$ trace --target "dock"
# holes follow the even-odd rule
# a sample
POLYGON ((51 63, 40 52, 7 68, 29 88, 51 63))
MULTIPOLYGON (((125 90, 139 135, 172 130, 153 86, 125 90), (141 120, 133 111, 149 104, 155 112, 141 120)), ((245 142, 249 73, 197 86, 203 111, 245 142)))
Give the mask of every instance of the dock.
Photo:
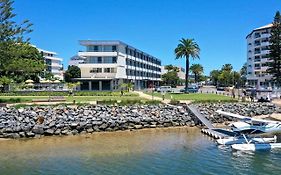
POLYGON ((237 134, 232 131, 222 128, 215 128, 211 122, 202 114, 198 110, 195 106, 191 105, 188 105, 187 108, 193 115, 195 117, 204 125, 207 127, 202 129, 201 128, 201 132, 209 136, 217 139, 222 138, 233 136, 234 136, 237 134))

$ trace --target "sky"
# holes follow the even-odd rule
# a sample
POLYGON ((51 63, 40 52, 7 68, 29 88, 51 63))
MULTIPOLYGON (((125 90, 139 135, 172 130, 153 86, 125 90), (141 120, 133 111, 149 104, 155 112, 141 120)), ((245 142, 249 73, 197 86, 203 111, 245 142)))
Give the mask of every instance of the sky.
POLYGON ((16 15, 15 21, 20 22, 26 19, 33 23, 33 32, 27 35, 31 38, 31 43, 42 49, 57 52, 59 57, 63 58, 64 68, 67 68, 69 59, 76 54, 80 50, 85 50, 85 48, 79 45, 79 40, 89 39, 96 40, 119 40, 156 57, 162 60, 162 65, 173 64, 179 66, 185 67, 185 59, 176 60, 174 50, 178 44, 181 38, 185 38, 194 39, 201 48, 200 56, 199 60, 191 60, 191 64, 200 63, 204 68, 204 72, 207 76, 211 70, 220 69, 222 65, 228 63, 232 64, 235 70, 239 70, 246 61, 246 41, 245 37, 255 28, 271 23, 277 10, 281 10, 281 0, 275 0, 179 0, 15 0, 14 6, 16 15))

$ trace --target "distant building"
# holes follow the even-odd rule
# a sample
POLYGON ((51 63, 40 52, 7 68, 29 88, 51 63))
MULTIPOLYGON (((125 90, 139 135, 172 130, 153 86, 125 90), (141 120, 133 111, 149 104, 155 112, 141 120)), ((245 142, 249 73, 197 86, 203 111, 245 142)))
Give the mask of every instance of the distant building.
MULTIPOLYGON (((177 73, 178 77, 182 80, 185 80, 185 69, 184 68, 179 66, 174 66, 178 68, 179 72, 177 73)), ((161 66, 161 75, 162 75, 168 72, 169 71, 165 69, 165 66, 161 66)), ((194 80, 194 75, 189 75, 189 79, 192 80, 194 80)))
POLYGON ((134 89, 141 89, 149 87, 153 85, 159 85, 161 78, 161 62, 159 59, 152 56, 142 51, 120 41, 103 41, 84 40, 80 41, 81 45, 86 47, 85 51, 78 52, 78 57, 85 59, 77 64, 81 71, 81 78, 77 78, 75 79, 81 82, 80 89, 83 90, 115 90, 120 89, 121 84, 130 82, 134 83, 134 89))
POLYGON ((269 49, 270 43, 269 41, 272 24, 269 24, 264 26, 254 29, 251 33, 247 35, 246 40, 247 38, 247 81, 248 85, 253 86, 258 88, 262 87, 266 88, 274 85, 271 83, 272 75, 266 72, 268 68, 268 63, 270 62, 269 57, 270 50, 269 49))
POLYGON ((85 57, 81 57, 81 56, 76 55, 72 57, 71 57, 69 62, 69 66, 77 66, 82 63, 85 62, 86 57, 85 59, 85 57))
POLYGON ((53 74, 55 78, 58 78, 59 80, 63 80, 63 71, 62 58, 57 57, 57 53, 50 51, 45 50, 38 48, 37 48, 39 52, 43 55, 45 63, 47 66, 46 71, 47 71, 53 74))

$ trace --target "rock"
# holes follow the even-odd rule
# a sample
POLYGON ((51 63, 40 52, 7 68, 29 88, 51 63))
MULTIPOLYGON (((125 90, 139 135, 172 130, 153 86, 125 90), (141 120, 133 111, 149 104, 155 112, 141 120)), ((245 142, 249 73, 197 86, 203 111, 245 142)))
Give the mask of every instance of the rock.
POLYGON ((48 130, 44 131, 44 134, 49 136, 54 134, 54 130, 52 129, 46 129, 48 130))
POLYGON ((36 135, 32 132, 27 132, 26 135, 28 137, 34 137, 36 135))
POLYGON ((134 128, 136 129, 140 129, 144 127, 141 125, 135 125, 134 128))
POLYGON ((44 132, 43 126, 41 125, 35 125, 32 130, 33 133, 38 134, 43 134, 44 132))

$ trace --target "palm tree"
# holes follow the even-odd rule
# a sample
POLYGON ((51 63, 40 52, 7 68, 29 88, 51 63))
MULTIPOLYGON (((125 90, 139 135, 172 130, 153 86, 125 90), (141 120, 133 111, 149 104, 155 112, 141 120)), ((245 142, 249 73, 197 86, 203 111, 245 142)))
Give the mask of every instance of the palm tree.
POLYGON ((186 39, 182 38, 179 42, 180 42, 175 50, 176 59, 183 58, 187 59, 186 60, 186 67, 185 84, 185 89, 186 93, 188 89, 188 84, 189 66, 189 58, 192 57, 194 59, 198 58, 199 60, 200 49, 198 45, 194 40, 195 39, 186 39))
POLYGON ((194 74, 195 78, 195 82, 198 82, 199 76, 200 75, 202 74, 204 70, 202 65, 198 64, 194 64, 190 66, 190 71, 194 74))

